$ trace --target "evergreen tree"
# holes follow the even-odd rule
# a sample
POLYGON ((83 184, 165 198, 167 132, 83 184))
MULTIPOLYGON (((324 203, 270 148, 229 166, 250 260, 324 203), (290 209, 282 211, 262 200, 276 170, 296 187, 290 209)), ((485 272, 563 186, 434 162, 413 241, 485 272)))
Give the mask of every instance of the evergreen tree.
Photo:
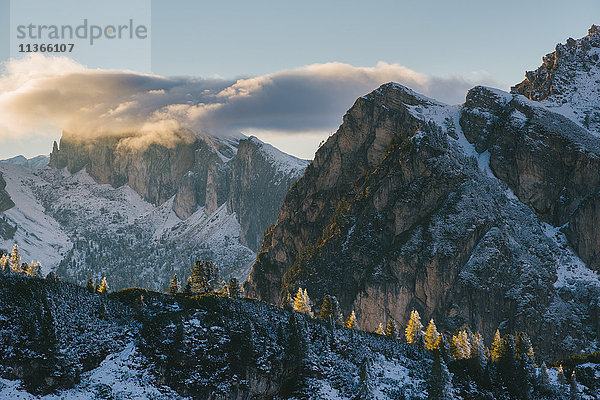
POLYGON ((453 399, 453 393, 451 381, 452 377, 439 351, 434 351, 434 359, 431 370, 427 379, 428 395, 427 400, 449 400, 453 399))
POLYGON ((396 338, 396 327, 393 321, 391 319, 387 322, 386 326, 385 331, 384 330, 385 335, 392 338, 396 338))
POLYGON ((95 284, 92 278, 90 277, 87 282, 86 287, 86 289, 89 291, 87 292, 93 293, 95 290, 95 284))
POLYGON ((423 342, 423 326, 420 320, 420 316, 417 310, 413 310, 412 312, 407 326, 405 332, 406 339, 408 343, 416 345, 423 342))
POLYGON ((184 294, 187 295, 191 295, 192 293, 192 281, 191 276, 188 276, 185 287, 183 291, 184 294))
POLYGON ((293 309, 293 301, 289 293, 289 292, 286 291, 285 295, 283 296, 282 303, 282 308, 285 310, 292 311, 293 309))
POLYGON ((470 368, 474 376, 475 376, 479 379, 483 377, 486 368, 487 362, 487 352, 482 335, 478 332, 470 335, 470 346, 471 350, 470 357, 470 368))
POLYGON ((499 330, 496 330, 492 344, 490 350, 490 356, 493 362, 497 363, 499 360, 501 356, 502 340, 500 335, 499 330))
POLYGON ((516 353, 515 338, 513 335, 507 334, 502 339, 501 353, 498 362, 498 371, 504 383, 511 394, 516 397, 519 397, 522 392, 521 382, 520 382, 516 366, 516 353))
POLYGON ((527 334, 523 332, 517 333, 516 342, 516 378, 518 382, 517 384, 521 387, 521 391, 524 398, 530 398, 532 394, 536 377, 536 368, 534 360, 534 354, 531 342, 527 334))
POLYGON ((430 351, 433 351, 439 348, 441 335, 440 335, 434 322, 433 318, 431 318, 430 322, 426 330, 424 339, 425 343, 425 348, 430 351))
POLYGON ((336 309, 336 305, 333 297, 329 295, 325 295, 322 304, 319 315, 319 318, 323 320, 328 321, 333 324, 335 321, 337 316, 336 315, 337 310, 336 309))
POLYGON ((294 311, 308 315, 312 317, 313 316, 312 311, 310 305, 310 300, 306 290, 302 290, 302 288, 299 288, 293 302, 293 307, 294 311))
POLYGON ((567 380, 564 373, 562 365, 559 365, 557 379, 558 383, 561 387, 566 385, 567 384, 567 380))
POLYGON ((168 290, 168 294, 173 296, 177 294, 180 290, 180 285, 176 274, 175 273, 169 285, 168 290))
POLYGON ((240 287, 238 281, 235 277, 233 277, 229 279, 228 286, 228 293, 230 297, 240 297, 240 287))
POLYGON ((108 291, 110 289, 105 276, 102 280, 100 285, 97 291, 101 294, 106 294, 108 291))
POLYGON ((197 260, 190 272, 191 278, 191 293, 208 293, 214 290, 218 281, 218 269, 215 263, 211 261, 197 260))
POLYGON ((375 332, 376 334, 383 335, 385 334, 383 328, 382 324, 381 322, 375 332))
POLYGON ((549 376, 546 364, 543 362, 540 368, 540 372, 537 379, 537 386, 540 392, 544 394, 551 392, 552 387, 551 385, 549 376))
POLYGON ((580 399, 580 397, 577 383, 575 370, 574 369, 569 380, 570 386, 570 400, 576 400, 580 399))
POLYGON ((353 310, 351 314, 346 321, 345 324, 346 327, 349 328, 357 330, 359 329, 356 319, 356 316, 354 310, 353 310))
POLYGON ((372 363, 371 358, 365 357, 361 363, 360 367, 359 378, 359 382, 358 399, 363 400, 370 400, 374 399, 374 384, 375 378, 373 372, 372 363))

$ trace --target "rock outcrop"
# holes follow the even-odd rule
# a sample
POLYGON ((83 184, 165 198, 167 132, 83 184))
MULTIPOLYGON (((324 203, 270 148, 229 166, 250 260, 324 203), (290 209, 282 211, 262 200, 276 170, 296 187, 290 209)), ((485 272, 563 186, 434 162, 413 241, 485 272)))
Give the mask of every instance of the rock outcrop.
POLYGON ((5 211, 13 207, 14 203, 11 199, 8 193, 5 191, 6 183, 1 174, 0 175, 0 213, 5 211))
POLYGON ((525 330, 534 336, 536 346, 543 353, 563 354, 593 345, 598 335, 598 307, 593 297, 600 295, 600 282, 567 245, 563 233, 549 225, 568 217, 583 199, 586 187, 597 185, 595 149, 597 139, 575 123, 519 96, 485 88, 473 88, 464 107, 446 106, 395 84, 388 84, 359 99, 347 113, 338 131, 320 148, 304 176, 288 192, 274 228, 266 236, 245 289, 249 295, 275 303, 299 287, 306 288, 318 307, 324 294, 336 295, 346 315, 355 309, 361 329, 372 330, 389 319, 404 327, 412 309, 417 309, 426 320, 432 317, 449 333, 465 325, 490 337, 497 328, 508 331, 525 330), (550 175, 555 168, 560 177, 550 175), (572 271, 585 271, 582 277, 572 271))
POLYGON ((542 65, 536 70, 526 72, 526 79, 511 89, 512 93, 521 94, 532 100, 541 101, 543 105, 554 109, 558 112, 567 115, 595 134, 600 135, 600 89, 598 83, 600 76, 600 27, 593 25, 589 30, 587 36, 577 40, 569 38, 565 44, 558 44, 554 52, 546 55, 542 61, 542 65))

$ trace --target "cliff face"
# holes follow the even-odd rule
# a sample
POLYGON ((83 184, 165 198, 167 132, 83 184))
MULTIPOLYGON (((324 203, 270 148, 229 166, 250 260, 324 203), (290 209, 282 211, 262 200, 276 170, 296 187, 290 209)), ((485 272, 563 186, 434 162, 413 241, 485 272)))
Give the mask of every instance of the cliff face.
MULTIPOLYGON (((361 329, 372 330, 389 319, 404 327, 412 309, 417 309, 425 320, 434 317, 438 325, 451 332, 465 325, 490 337, 498 327, 506 331, 525 330, 532 334, 540 351, 562 354, 594 344, 598 331, 598 308, 594 299, 600 292, 598 279, 570 249, 562 232, 550 226, 566 219, 586 195, 597 188, 596 139, 577 124, 521 97, 485 88, 472 89, 464 107, 445 106, 398 85, 389 84, 356 101, 337 132, 322 146, 304 176, 287 194, 279 214, 278 223, 266 237, 245 289, 249 295, 278 304, 284 294, 305 287, 318 308, 325 293, 337 296, 346 315, 355 309, 361 329)), ((585 208, 588 213, 595 209, 593 203, 585 208)))
POLYGON ((273 149, 274 158, 264 150, 268 146, 256 139, 220 139, 196 136, 187 130, 177 134, 180 140, 170 146, 154 144, 137 149, 129 147, 127 137, 106 137, 82 141, 74 135, 65 134, 60 142, 60 147, 55 143, 49 165, 56 168, 67 168, 72 174, 84 169, 99 183, 106 183, 116 187, 128 185, 154 206, 160 206, 173 197, 173 211, 183 220, 188 218, 200 207, 204 207, 206 215, 211 215, 225 203, 230 213, 235 213, 242 228, 240 239, 252 250, 257 251, 264 231, 275 220, 279 206, 286 192, 303 171, 307 163, 273 149))

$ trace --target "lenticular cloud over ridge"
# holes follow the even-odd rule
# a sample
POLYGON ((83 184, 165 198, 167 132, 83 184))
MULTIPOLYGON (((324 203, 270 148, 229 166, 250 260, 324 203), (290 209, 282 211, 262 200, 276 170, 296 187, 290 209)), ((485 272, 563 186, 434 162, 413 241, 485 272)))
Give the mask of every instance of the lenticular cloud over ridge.
POLYGON ((0 139, 45 134, 54 135, 61 130, 86 138, 102 135, 132 135, 140 137, 139 143, 159 142, 166 145, 183 139, 186 135, 174 134, 184 128, 216 135, 226 135, 246 130, 267 130, 280 132, 319 131, 333 130, 341 122, 341 117, 356 98, 389 81, 398 82, 426 95, 451 103, 461 103, 467 90, 478 82, 459 77, 441 78, 418 73, 400 65, 380 62, 375 67, 356 67, 341 63, 314 64, 261 76, 238 79, 214 79, 187 77, 165 77, 128 71, 90 69, 66 57, 47 57, 34 53, 25 59, 8 61, 4 66, 4 71, 0 79, 0 139))

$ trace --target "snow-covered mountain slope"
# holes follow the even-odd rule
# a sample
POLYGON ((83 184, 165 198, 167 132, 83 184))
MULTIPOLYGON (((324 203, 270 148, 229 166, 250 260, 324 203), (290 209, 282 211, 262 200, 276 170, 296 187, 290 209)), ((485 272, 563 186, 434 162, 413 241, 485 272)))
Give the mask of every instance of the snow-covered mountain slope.
POLYGON ((543 105, 575 121, 598 136, 600 135, 600 27, 594 25, 590 28, 587 36, 576 40, 569 38, 565 44, 558 44, 554 52, 547 54, 543 59, 542 65, 536 70, 527 72, 525 80, 512 88, 510 92, 524 95, 531 100, 538 101, 543 105))
POLYGON ((16 205, 3 214, 7 223, 17 228, 13 238, 0 238, 0 247, 9 250, 15 242, 20 248, 24 261, 41 261, 45 272, 53 270, 66 279, 83 282, 90 277, 99 278, 106 275, 113 289, 132 286, 141 286, 163 290, 175 272, 184 278, 195 259, 211 259, 220 265, 224 278, 232 274, 243 281, 256 254, 239 242, 240 227, 234 214, 228 212, 225 204, 208 216, 202 207, 185 220, 179 219, 172 209, 173 198, 158 208, 147 202, 127 185, 115 188, 107 184, 98 184, 83 170, 74 174, 48 167, 34 170, 10 164, 0 164, 0 171, 7 181, 7 190, 16 205))
MULTIPOLYGON (((435 372, 436 353, 422 350, 419 344, 407 344, 402 335, 386 336, 352 329, 252 300, 208 295, 190 298, 182 295, 172 296, 141 289, 129 289, 107 295, 92 293, 81 287, 52 279, 31 278, 0 271, 0 389, 0 398, 29 400, 88 399, 140 400, 147 399, 212 399, 233 400, 246 399, 369 400, 425 399, 433 397, 434 390, 455 399, 522 399, 524 392, 530 400, 566 400, 574 397, 566 385, 560 382, 556 368, 548 367, 548 378, 545 382, 531 359, 526 374, 507 375, 521 370, 522 353, 510 366, 485 358, 453 359, 454 352, 442 352, 438 359, 442 371, 435 372)), ((565 364, 565 374, 575 369, 577 378, 575 383, 580 400, 592 400, 600 385, 594 375, 600 366, 590 357, 565 364)))

